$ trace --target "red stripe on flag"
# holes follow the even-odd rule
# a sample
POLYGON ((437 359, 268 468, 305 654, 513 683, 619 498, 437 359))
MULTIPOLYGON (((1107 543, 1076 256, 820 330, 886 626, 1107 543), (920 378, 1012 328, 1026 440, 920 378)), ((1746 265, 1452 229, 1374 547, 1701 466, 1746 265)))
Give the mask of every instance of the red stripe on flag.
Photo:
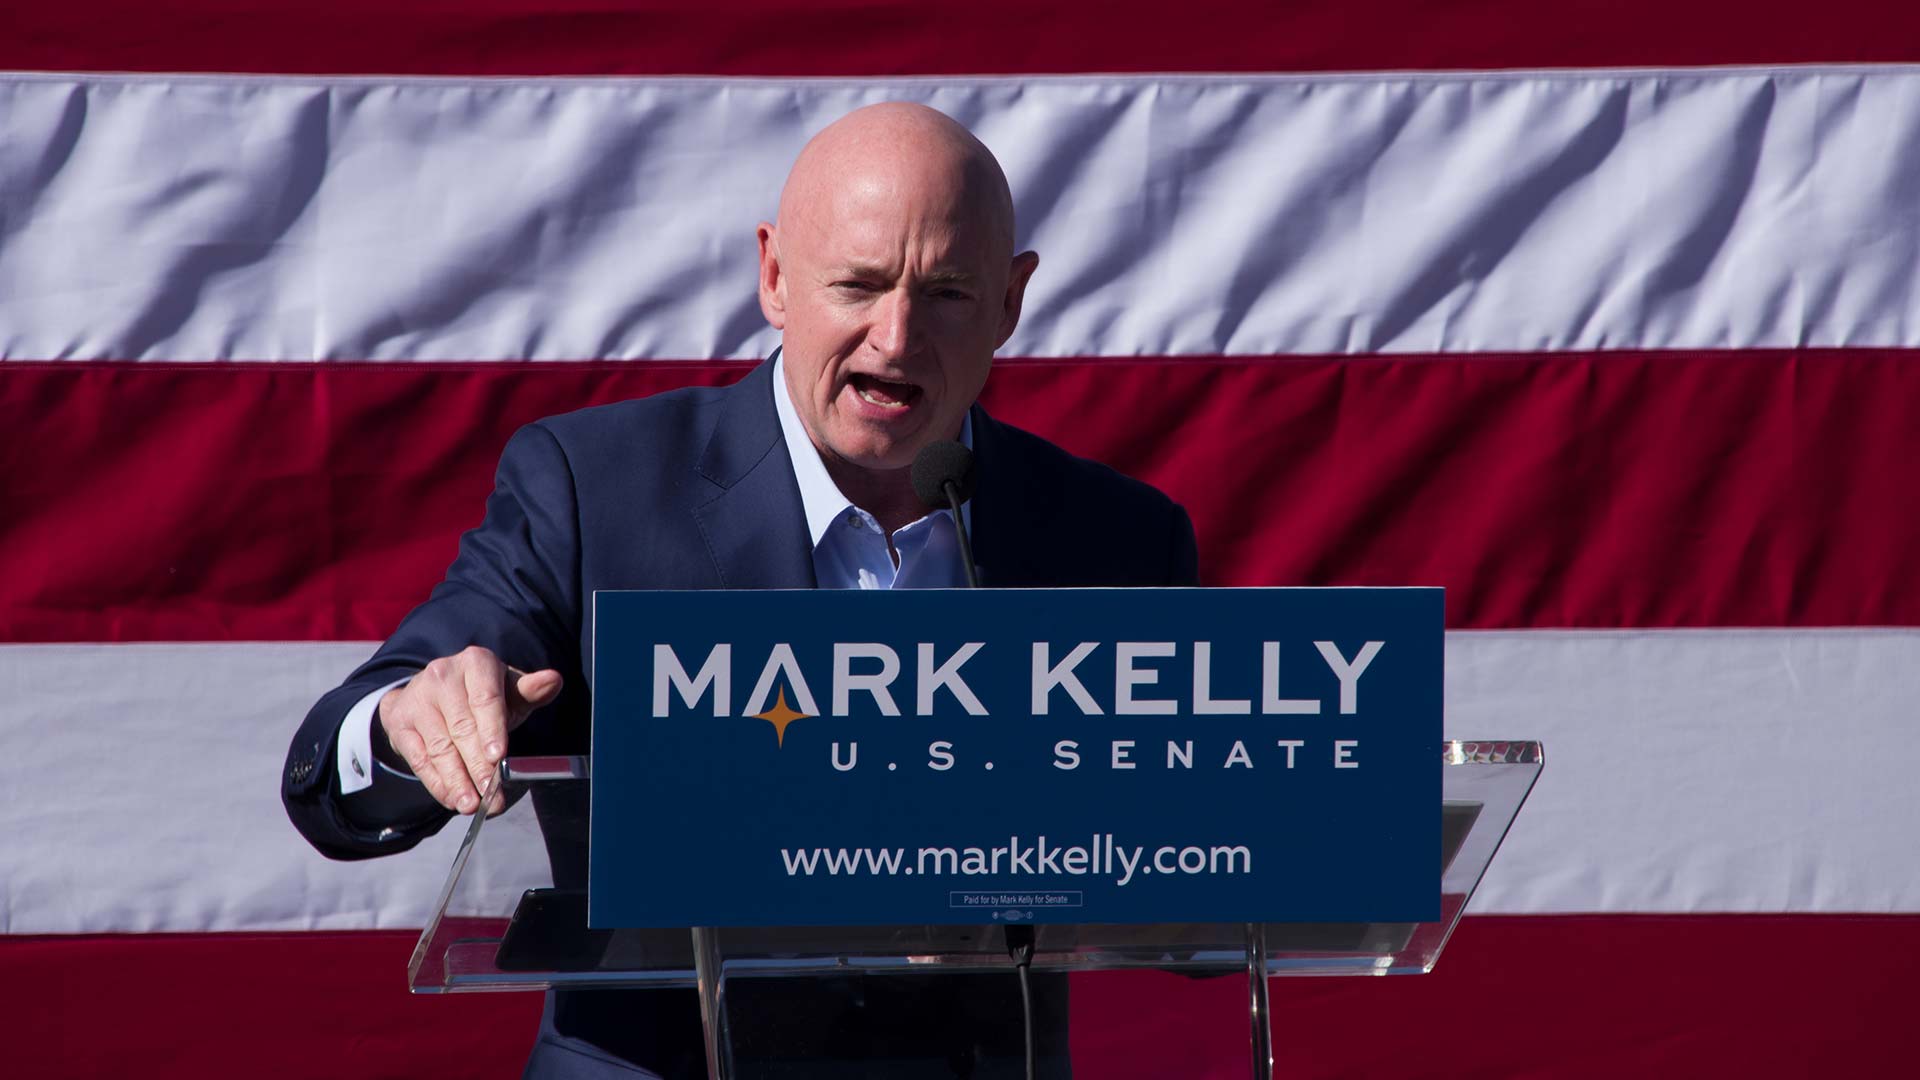
POLYGON ((531 1048, 543 1001, 539 993, 412 996, 407 989, 406 967, 416 932, 305 932, 274 934, 160 934, 0 938, 0 1020, 9 1032, 6 1075, 50 1080, 123 1076, 147 1079, 274 1076, 275 1080, 403 1077, 409 1080, 517 1078, 531 1048))
MULTIPOLYGON (((1279 1075, 1304 1077, 1449 1075, 1611 1080, 1625 1076, 1889 1076, 1912 1070, 1907 1034, 1917 998, 1900 958, 1920 952, 1920 916, 1574 916, 1466 918, 1433 974, 1395 978, 1277 979, 1271 984, 1279 1075)), ((403 983, 410 933, 318 933, 0 938, 0 1012, 16 1035, 8 1049, 9 1074, 49 1079, 124 1075, 160 1078, 271 1074, 278 1079, 401 1076, 414 1080, 516 1078, 530 1046, 541 997, 533 993, 408 997, 403 983)), ((1071 1027, 1076 1076, 1238 1078, 1247 1075, 1246 983, 1242 977, 1195 980, 1153 972, 1074 976, 1071 1027)))
MULTIPOLYGON (((1160 486, 1193 512, 1208 582, 1225 585, 1446 585, 1453 627, 1920 626, 1920 507, 1910 479, 1920 448, 1920 357, 1900 352, 1834 351, 1793 353, 1624 354, 1441 358, 1018 361, 999 364, 984 401, 998 415, 1160 486)), ((10 364, 0 386, 0 566, 0 641, 359 639, 383 637, 444 571, 460 531, 477 523, 499 449, 520 423, 575 407, 739 376, 745 364, 189 364, 10 364)))
POLYGON ((1157 3, 981 1, 961 6, 876 5, 866 0, 824 0, 803 6, 769 0, 717 0, 692 6, 675 0, 578 0, 559 7, 522 0, 350 0, 271 5, 195 0, 158 5, 120 0, 14 6, 0 40, 0 69, 405 74, 498 76, 691 74, 843 77, 988 73, 1330 71, 1910 61, 1920 57, 1920 8, 1871 0, 1833 0, 1811 17, 1806 4, 1768 0, 1679 4, 1650 0, 1565 0, 1551 5, 1503 0, 1317 0, 1280 7, 1267 0, 1217 0, 1198 10, 1157 3))
MULTIPOLYGON (((1393 978, 1275 979, 1271 984, 1276 1076, 1308 1078, 1442 1076, 1618 1080, 1623 1077, 1698 1077, 1787 1078, 1897 1075, 1911 1070, 1914 1053, 1903 1034, 1920 997, 1886 957, 1920 944, 1920 916, 1566 916, 1465 918, 1432 974, 1393 978)), ((1248 1074, 1247 981, 1243 978, 1196 980, 1149 971, 1076 976, 1072 991, 1073 1061, 1076 1076, 1238 1080, 1248 1074)))

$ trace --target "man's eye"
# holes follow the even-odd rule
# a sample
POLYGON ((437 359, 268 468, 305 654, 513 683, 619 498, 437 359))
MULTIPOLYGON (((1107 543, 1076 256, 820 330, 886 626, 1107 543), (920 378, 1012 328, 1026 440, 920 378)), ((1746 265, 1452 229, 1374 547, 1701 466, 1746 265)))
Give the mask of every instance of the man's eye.
POLYGON ((839 291, 857 293, 872 293, 876 288, 870 283, 854 280, 845 280, 832 283, 832 288, 839 291))
POLYGON ((942 288, 934 291, 932 295, 937 299, 953 301, 966 301, 971 299, 970 294, 963 290, 955 288, 942 288))

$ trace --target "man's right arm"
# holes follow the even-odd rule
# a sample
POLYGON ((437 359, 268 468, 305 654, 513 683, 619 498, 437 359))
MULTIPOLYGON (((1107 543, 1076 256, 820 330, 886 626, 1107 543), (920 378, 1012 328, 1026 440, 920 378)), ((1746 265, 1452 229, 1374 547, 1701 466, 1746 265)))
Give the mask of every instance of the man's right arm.
POLYGON ((578 588, 578 525, 570 472, 558 442, 538 424, 524 428, 507 444, 483 524, 466 534, 446 578, 370 660, 315 705, 294 736, 282 779, 282 798, 293 824, 322 852, 335 858, 361 858, 407 849, 442 827, 454 811, 500 805, 497 791, 485 791, 513 726, 558 695, 563 683, 580 672, 578 641, 582 603, 578 588), (385 784, 344 794, 336 765, 342 725, 349 712, 378 693, 374 724, 432 799, 375 797, 370 792, 414 794, 385 784))

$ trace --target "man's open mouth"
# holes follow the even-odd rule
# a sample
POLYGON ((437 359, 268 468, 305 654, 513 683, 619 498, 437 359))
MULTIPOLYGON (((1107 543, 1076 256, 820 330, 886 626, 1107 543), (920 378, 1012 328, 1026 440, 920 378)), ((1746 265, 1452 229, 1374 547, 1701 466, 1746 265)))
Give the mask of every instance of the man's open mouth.
POLYGON ((868 403, 885 409, 906 409, 916 402, 922 394, 921 388, 911 383, 894 381, 866 374, 854 374, 849 377, 849 384, 862 399, 868 403))

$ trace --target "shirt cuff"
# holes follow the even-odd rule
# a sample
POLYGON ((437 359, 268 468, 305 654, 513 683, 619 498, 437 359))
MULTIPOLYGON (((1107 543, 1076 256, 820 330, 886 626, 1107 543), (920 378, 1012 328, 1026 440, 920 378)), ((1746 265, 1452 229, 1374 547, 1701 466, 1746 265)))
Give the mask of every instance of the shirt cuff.
MULTIPOLYGON (((373 756, 371 728, 379 702, 386 693, 409 682, 410 676, 392 682, 373 691, 361 699, 348 711, 341 724, 336 742, 336 765, 341 795, 349 795, 364 790, 373 784, 373 769, 385 767, 378 764, 373 756)), ((413 775, 387 769, 388 773, 419 782, 413 775)))

